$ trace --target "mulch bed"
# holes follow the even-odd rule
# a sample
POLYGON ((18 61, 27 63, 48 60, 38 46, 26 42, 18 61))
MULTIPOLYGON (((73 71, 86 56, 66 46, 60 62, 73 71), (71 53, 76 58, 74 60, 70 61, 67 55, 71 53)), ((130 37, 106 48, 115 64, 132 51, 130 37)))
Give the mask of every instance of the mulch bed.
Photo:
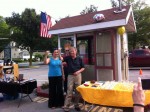
POLYGON ((37 96, 45 97, 48 98, 48 89, 42 89, 40 85, 38 88, 37 86, 37 96))

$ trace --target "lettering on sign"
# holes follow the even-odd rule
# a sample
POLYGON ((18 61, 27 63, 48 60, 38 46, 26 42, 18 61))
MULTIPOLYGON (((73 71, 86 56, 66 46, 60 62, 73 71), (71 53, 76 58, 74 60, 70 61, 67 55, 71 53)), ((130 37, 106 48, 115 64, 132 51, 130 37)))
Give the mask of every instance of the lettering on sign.
POLYGON ((123 109, 118 109, 114 107, 114 108, 111 108, 111 107, 103 107, 103 106, 94 105, 93 108, 92 108, 92 105, 86 104, 84 108, 85 111, 87 111, 91 109, 91 111, 90 112, 123 112, 123 109), (92 108, 92 109, 91 108, 92 108))

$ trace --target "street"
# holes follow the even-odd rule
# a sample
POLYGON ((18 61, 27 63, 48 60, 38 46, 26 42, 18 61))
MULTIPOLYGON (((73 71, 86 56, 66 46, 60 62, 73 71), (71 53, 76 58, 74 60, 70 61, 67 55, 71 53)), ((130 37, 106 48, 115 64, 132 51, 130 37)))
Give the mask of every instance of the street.
POLYGON ((142 75, 139 75, 139 72, 140 68, 137 68, 133 70, 129 70, 129 81, 132 81, 137 82, 138 77, 140 77, 144 79, 150 79, 150 68, 143 68, 145 67, 141 68, 142 72, 142 75))
POLYGON ((36 79, 37 81, 37 85, 39 86, 44 83, 48 81, 48 65, 38 65, 40 66, 36 66, 33 68, 19 68, 19 74, 24 74, 24 79, 36 79))
MULTIPOLYGON (((48 80, 48 74, 47 76, 48 72, 48 65, 38 65, 37 67, 31 68, 19 68, 19 72, 20 74, 24 74, 24 78, 27 79, 36 79, 38 83, 37 82, 38 86, 42 84, 43 83, 47 82, 48 80)), ((129 71, 129 81, 133 81, 136 82, 138 77, 140 76, 142 78, 150 78, 150 68, 141 68, 142 70, 142 75, 143 76, 139 75, 139 72, 140 68, 135 68, 130 70, 129 71)))

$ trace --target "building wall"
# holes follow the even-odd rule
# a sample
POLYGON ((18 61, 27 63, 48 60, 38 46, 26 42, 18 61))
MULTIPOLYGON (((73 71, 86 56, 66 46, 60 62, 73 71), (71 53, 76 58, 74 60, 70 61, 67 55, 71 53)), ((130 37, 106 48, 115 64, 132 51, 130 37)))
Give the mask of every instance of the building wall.
MULTIPOLYGON (((11 54, 12 58, 20 58, 19 52, 20 53, 21 52, 19 48, 15 47, 12 47, 11 50, 11 54)), ((4 49, 0 54, 0 59, 3 59, 4 57, 4 49)))
MULTIPOLYGON (((29 52, 25 49, 23 50, 20 49, 14 46, 16 46, 16 43, 12 41, 12 43, 11 41, 9 45, 11 49, 11 55, 12 59, 15 58, 28 59, 30 58, 29 52)), ((4 49, 1 53, 0 51, 0 59, 4 59, 4 49)), ((42 55, 46 54, 45 53, 45 52, 34 52, 33 55, 36 55, 34 54, 38 53, 42 55)), ((33 56, 32 56, 33 59, 35 57, 33 56)))
POLYGON ((15 47, 13 48, 11 48, 11 54, 12 58, 20 58, 19 52, 20 54, 21 50, 15 47))
MULTIPOLYGON (((11 50, 11 55, 12 59, 15 58, 24 58, 23 56, 25 55, 26 57, 25 58, 28 58, 29 56, 29 54, 27 50, 22 50, 17 47, 16 46, 16 42, 12 42, 14 41, 10 42, 8 46, 10 46, 11 50), (22 52, 23 52, 23 53, 22 54, 22 52)), ((4 49, 0 54, 0 59, 4 59, 4 49)))

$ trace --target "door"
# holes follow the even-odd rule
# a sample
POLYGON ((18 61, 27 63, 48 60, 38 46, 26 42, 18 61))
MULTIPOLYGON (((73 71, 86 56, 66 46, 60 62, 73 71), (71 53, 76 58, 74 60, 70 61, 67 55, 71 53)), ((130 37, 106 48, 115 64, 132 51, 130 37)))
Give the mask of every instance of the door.
POLYGON ((96 80, 95 73, 95 64, 94 49, 94 41, 93 36, 83 36, 81 37, 77 37, 77 41, 76 42, 77 44, 78 54, 82 59, 85 65, 85 69, 83 73, 82 74, 82 79, 83 81, 96 80))

